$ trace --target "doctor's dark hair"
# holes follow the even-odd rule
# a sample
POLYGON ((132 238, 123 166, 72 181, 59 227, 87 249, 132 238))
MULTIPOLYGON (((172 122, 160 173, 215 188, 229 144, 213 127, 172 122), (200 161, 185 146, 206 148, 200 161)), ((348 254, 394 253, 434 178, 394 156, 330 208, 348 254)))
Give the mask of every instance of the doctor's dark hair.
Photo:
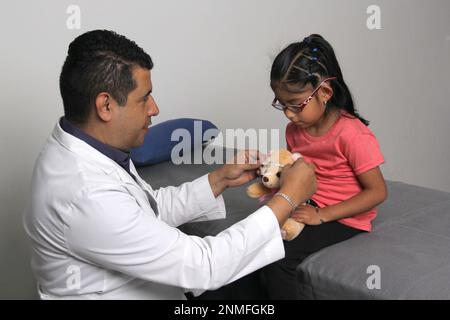
POLYGON ((361 117, 355 109, 352 96, 345 82, 338 62, 333 49, 329 43, 320 35, 316 34, 312 34, 304 39, 302 42, 296 42, 289 45, 278 54, 273 63, 270 76, 272 87, 291 85, 295 85, 302 88, 309 83, 315 88, 323 80, 328 77, 337 77, 336 81, 331 79, 330 84, 333 90, 333 96, 327 104, 326 112, 332 107, 342 109, 351 115, 357 118, 367 126, 370 122, 361 117))
POLYGON ((133 68, 137 66, 150 70, 154 67, 150 56, 134 42, 112 31, 104 30, 93 30, 79 36, 69 45, 68 54, 62 68, 60 76, 60 90, 63 102, 66 119, 79 124, 85 123, 89 116, 97 96, 101 92, 108 92, 121 106, 126 105, 128 94, 138 86, 132 76, 133 68))

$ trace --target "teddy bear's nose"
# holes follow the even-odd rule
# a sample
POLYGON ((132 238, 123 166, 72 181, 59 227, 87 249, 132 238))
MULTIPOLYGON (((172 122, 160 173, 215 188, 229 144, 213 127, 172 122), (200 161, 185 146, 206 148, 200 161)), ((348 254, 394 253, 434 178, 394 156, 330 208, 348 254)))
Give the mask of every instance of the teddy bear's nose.
POLYGON ((267 182, 266 183, 270 180, 266 177, 263 177, 263 182, 267 182))

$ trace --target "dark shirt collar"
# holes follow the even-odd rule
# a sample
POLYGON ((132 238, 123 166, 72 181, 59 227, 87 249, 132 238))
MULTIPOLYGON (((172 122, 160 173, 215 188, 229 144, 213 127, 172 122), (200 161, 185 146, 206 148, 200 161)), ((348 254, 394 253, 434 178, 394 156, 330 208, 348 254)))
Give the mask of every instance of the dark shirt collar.
POLYGON ((130 153, 124 152, 120 150, 107 145, 87 134, 80 129, 76 127, 71 123, 63 116, 60 121, 60 125, 62 129, 66 132, 83 141, 117 163, 131 175, 130 168, 130 153))

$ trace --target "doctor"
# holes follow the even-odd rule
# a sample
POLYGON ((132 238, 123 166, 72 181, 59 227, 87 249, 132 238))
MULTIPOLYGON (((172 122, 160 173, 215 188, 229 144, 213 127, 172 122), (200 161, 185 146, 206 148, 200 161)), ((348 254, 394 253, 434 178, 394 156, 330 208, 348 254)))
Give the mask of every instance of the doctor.
POLYGON ((189 291, 197 295, 204 291, 218 288, 283 257, 284 251, 279 229, 295 206, 310 197, 315 190, 315 179, 313 167, 301 160, 283 170, 281 195, 275 197, 266 205, 216 236, 201 238, 184 234, 175 227, 189 221, 224 218, 225 208, 221 194, 226 188, 241 185, 254 178, 258 164, 249 164, 250 152, 244 154, 244 164, 228 164, 196 180, 177 187, 170 187, 154 190, 140 178, 129 156, 129 150, 142 144, 152 117, 158 115, 159 110, 152 96, 151 70, 153 66, 150 56, 133 42, 111 31, 99 30, 85 33, 71 43, 60 76, 60 89, 64 106, 64 116, 57 123, 36 161, 33 174, 31 198, 24 219, 24 226, 32 242, 32 268, 37 279, 40 298, 48 299, 185 299, 184 293, 189 291))

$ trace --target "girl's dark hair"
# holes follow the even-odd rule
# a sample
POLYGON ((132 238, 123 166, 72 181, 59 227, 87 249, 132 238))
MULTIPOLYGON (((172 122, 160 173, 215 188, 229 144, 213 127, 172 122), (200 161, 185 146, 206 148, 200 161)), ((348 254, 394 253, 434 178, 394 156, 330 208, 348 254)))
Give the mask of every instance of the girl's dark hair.
POLYGON ((345 82, 338 62, 333 49, 329 43, 321 36, 317 34, 313 34, 305 38, 302 42, 292 43, 278 54, 273 63, 270 76, 272 86, 281 85, 298 85, 303 88, 310 82, 314 88, 324 79, 328 77, 337 77, 337 79, 329 82, 333 90, 333 95, 326 108, 335 107, 344 110, 351 115, 357 118, 367 126, 370 122, 361 117, 355 109, 351 94, 345 82))

